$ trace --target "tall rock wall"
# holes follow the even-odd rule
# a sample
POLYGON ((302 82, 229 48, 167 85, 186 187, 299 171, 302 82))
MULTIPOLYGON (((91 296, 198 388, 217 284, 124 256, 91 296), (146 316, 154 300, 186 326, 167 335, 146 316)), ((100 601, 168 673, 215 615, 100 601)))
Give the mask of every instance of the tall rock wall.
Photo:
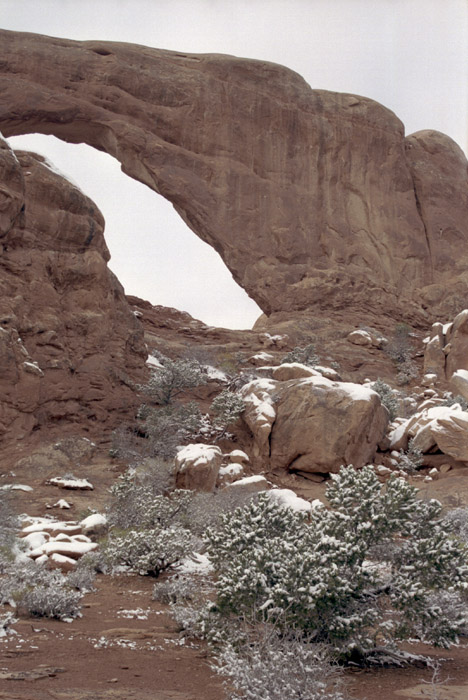
POLYGON ((40 156, 24 152, 13 152, 4 140, 0 141, 0 437, 24 438, 36 428, 80 424, 79 430, 91 429, 97 420, 100 426, 117 424, 135 401, 130 382, 143 380, 146 354, 141 325, 129 308, 121 285, 107 267, 109 255, 103 236, 104 221, 95 204, 40 156))
POLYGON ((236 280, 266 312, 354 310, 364 317, 367 310, 423 324, 455 312, 468 291, 466 244, 468 236, 467 163, 462 151, 447 137, 436 132, 422 132, 405 139, 403 124, 391 111, 367 98, 312 89, 299 75, 279 65, 220 55, 185 54, 114 42, 79 42, 0 30, 0 127, 6 136, 35 132, 55 135, 70 142, 85 142, 118 158, 125 172, 168 198, 194 232, 218 251, 236 280))

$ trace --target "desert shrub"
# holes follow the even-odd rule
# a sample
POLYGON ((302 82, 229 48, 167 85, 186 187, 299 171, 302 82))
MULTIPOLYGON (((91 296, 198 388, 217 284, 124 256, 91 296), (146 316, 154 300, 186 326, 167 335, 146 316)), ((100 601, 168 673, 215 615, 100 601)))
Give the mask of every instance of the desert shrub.
POLYGON ((153 600, 167 605, 177 603, 186 603, 194 600, 196 585, 193 576, 183 575, 175 575, 165 581, 155 583, 152 595, 153 600))
POLYGON ((139 416, 144 422, 144 428, 147 440, 145 447, 146 454, 152 457, 159 457, 166 460, 170 460, 175 456, 178 446, 197 439, 203 426, 203 418, 197 403, 192 401, 181 405, 174 404, 157 407, 142 406, 139 411, 139 416))
POLYGON ((313 367, 314 366, 319 364, 320 360, 315 351, 315 345, 312 343, 304 347, 296 347, 284 356, 281 362, 284 363, 299 363, 313 367))
POLYGON ((83 594, 73 589, 65 575, 57 569, 49 570, 32 562, 14 563, 0 581, 0 602, 9 604, 26 614, 61 619, 78 617, 80 611, 80 602, 83 594))
POLYGON ((89 558, 85 559, 82 557, 76 565, 74 570, 70 571, 67 576, 67 582, 70 587, 82 592, 86 592, 94 590, 94 583, 96 575, 95 562, 89 558))
POLYGON ((230 695, 231 700, 285 700, 343 700, 344 696, 340 689, 341 683, 337 667, 331 666, 329 652, 325 647, 306 640, 296 632, 281 633, 274 627, 266 625, 256 629, 254 635, 241 645, 226 644, 218 653, 216 662, 213 666, 219 673, 228 678, 227 687, 236 689, 230 695))
POLYGON ((423 462, 423 454, 421 450, 415 446, 414 439, 410 439, 407 450, 405 451, 401 450, 398 460, 399 469, 409 474, 415 473, 422 464, 423 462))
POLYGON ((385 351, 395 364, 397 371, 396 381, 399 386, 405 385, 418 376, 418 367, 412 359, 411 329, 406 323, 400 323, 395 326, 394 332, 390 340, 386 346, 385 351))
POLYGON ((180 490, 165 493, 161 491, 161 485, 159 481, 155 480, 151 471, 147 472, 143 470, 134 471, 129 470, 118 478, 111 488, 111 498, 108 508, 108 520, 111 527, 123 529, 131 528, 150 529, 156 527, 164 528, 186 519, 186 514, 191 500, 193 496, 192 492, 180 490))
POLYGON ((156 577, 162 572, 180 561, 194 550, 194 539, 192 534, 186 529, 176 524, 169 527, 155 527, 138 530, 134 529, 123 531, 111 532, 104 546, 105 555, 110 566, 114 570, 119 567, 124 566, 137 573, 156 577))
POLYGON ((244 386, 254 380, 258 378, 258 373, 253 369, 248 369, 242 371, 238 373, 233 374, 228 377, 227 386, 227 390, 231 392, 237 392, 244 386))
POLYGON ((389 411, 389 417, 391 421, 398 415, 398 411, 399 405, 398 400, 390 386, 378 378, 372 385, 372 389, 379 394, 382 405, 389 411))
POLYGON ((245 409, 245 403, 238 393, 230 391, 229 389, 225 389, 216 396, 211 405, 210 409, 215 416, 214 423, 215 427, 223 434, 238 419, 245 409))
POLYGON ((222 515, 233 511, 237 508, 241 507, 251 500, 256 498, 256 494, 238 492, 228 489, 224 489, 211 493, 205 493, 203 492, 193 493, 192 498, 187 508, 186 518, 184 524, 196 535, 201 536, 210 527, 215 527, 219 522, 222 515))
POLYGON ((257 616, 258 620, 276 623, 284 627, 300 629, 315 642, 329 644, 345 659, 358 661, 376 659, 380 648, 411 637, 446 646, 456 640, 461 618, 451 619, 446 611, 432 604, 430 595, 445 591, 456 593, 467 585, 468 577, 465 548, 450 535, 440 518, 441 506, 437 501, 421 501, 416 490, 403 479, 393 477, 382 488, 373 469, 365 466, 360 472, 346 466, 334 477, 326 492, 332 509, 314 508, 307 523, 304 517, 277 505, 261 494, 255 502, 222 517, 219 528, 209 530, 205 537, 209 554, 217 571, 217 598, 210 614, 224 618, 257 616))
POLYGON ((13 509, 11 493, 7 490, 2 489, 0 492, 0 549, 5 549, 5 552, 11 549, 14 541, 15 535, 19 527, 19 523, 18 518, 13 509))
POLYGON ((166 405, 170 403, 175 398, 186 390, 192 388, 199 386, 207 382, 207 374, 200 362, 194 359, 181 359, 173 360, 154 350, 151 354, 160 362, 161 366, 154 369, 148 383, 138 388, 154 402, 159 404, 166 405))

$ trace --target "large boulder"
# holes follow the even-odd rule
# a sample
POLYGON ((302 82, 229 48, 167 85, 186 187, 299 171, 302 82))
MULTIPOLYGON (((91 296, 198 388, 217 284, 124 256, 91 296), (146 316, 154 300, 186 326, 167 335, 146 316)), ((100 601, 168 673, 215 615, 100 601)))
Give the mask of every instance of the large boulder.
POLYGON ((330 309, 379 313, 424 323, 458 305, 468 290, 463 257, 459 253, 468 239, 466 157, 450 138, 432 130, 405 137, 403 124, 390 110, 365 97, 312 89, 297 73, 275 64, 220 55, 174 52, 115 42, 67 40, 17 32, 0 31, 0 127, 6 136, 35 132, 49 133, 70 142, 85 142, 119 159, 125 172, 170 200, 193 231, 217 250, 236 279, 266 313, 330 309))
POLYGON ((437 322, 433 324, 430 334, 426 340, 424 359, 424 371, 428 374, 436 375, 436 379, 443 384, 450 383, 455 392, 465 396, 467 392, 466 381, 468 377, 468 309, 464 309, 456 315, 452 322, 443 323, 437 322))
POLYGON ((244 417, 254 436, 253 454, 261 457, 271 470, 282 471, 320 472, 324 473, 337 472, 343 464, 353 464, 358 468, 372 459, 387 426, 388 414, 376 392, 356 384, 341 382, 334 382, 323 377, 313 377, 280 381, 262 379, 251 382, 241 390, 246 406, 244 417))
POLYGON ((208 445, 200 443, 196 444, 190 444, 179 449, 175 459, 175 471, 177 488, 207 492, 213 492, 215 489, 222 460, 223 455, 221 450, 218 446, 208 445))

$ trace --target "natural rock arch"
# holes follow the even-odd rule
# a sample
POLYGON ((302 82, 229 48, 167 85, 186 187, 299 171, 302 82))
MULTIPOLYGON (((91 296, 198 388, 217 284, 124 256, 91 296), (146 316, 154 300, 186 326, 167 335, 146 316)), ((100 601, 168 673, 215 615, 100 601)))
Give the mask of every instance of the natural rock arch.
POLYGON ((124 171, 169 199, 192 230, 218 251, 236 280, 266 312, 355 307, 422 322, 463 305, 467 290, 466 254, 468 195, 466 158, 455 143, 439 132, 420 132, 405 140, 403 125, 391 111, 366 98, 311 89, 298 74, 274 64, 219 55, 185 54, 114 42, 80 42, 0 30, 0 128, 6 137, 33 132, 52 134, 70 142, 85 142, 118 158, 124 171))

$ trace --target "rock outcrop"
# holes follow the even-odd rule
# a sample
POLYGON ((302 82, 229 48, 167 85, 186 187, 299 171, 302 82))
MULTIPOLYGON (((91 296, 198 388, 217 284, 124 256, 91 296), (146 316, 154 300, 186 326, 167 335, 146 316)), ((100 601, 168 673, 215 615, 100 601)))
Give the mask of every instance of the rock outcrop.
POLYGON ((457 376, 459 370, 468 370, 468 309, 464 309, 450 322, 443 324, 439 322, 434 323, 430 334, 427 340, 424 355, 424 369, 426 376, 435 375, 435 380, 442 383, 452 382, 451 388, 457 393, 467 394, 468 389, 463 389, 464 383, 464 377, 463 373, 457 376))
POLYGON ((85 142, 118 158, 125 172, 168 198, 194 232, 218 251, 236 280, 267 314, 308 310, 363 310, 423 324, 459 309, 468 289, 464 251, 468 237, 468 201, 467 162, 461 150, 448 136, 428 130, 405 139, 403 124, 391 111, 364 97, 311 89, 299 75, 279 65, 227 56, 185 54, 114 42, 78 42, 23 33, 0 31, 0 127, 7 136, 33 132, 52 134, 71 142, 85 142))
POLYGON ((128 305, 121 285, 107 267, 109 256, 103 236, 104 221, 97 207, 77 187, 55 171, 43 157, 24 152, 14 152, 0 138, 0 394, 0 438, 7 435, 16 439, 24 438, 36 427, 80 423, 87 431, 98 421, 100 431, 106 425, 116 425, 135 400, 130 384, 145 377, 144 363, 146 356, 142 327, 128 305))
POLYGON ((387 427, 388 414, 376 392, 356 384, 344 382, 334 382, 321 376, 313 376, 306 378, 281 381, 267 379, 255 380, 244 386, 241 391, 246 407, 243 416, 253 435, 252 455, 270 470, 280 473, 284 471, 311 473, 329 473, 338 472, 341 466, 349 464, 360 467, 372 460, 387 427))

